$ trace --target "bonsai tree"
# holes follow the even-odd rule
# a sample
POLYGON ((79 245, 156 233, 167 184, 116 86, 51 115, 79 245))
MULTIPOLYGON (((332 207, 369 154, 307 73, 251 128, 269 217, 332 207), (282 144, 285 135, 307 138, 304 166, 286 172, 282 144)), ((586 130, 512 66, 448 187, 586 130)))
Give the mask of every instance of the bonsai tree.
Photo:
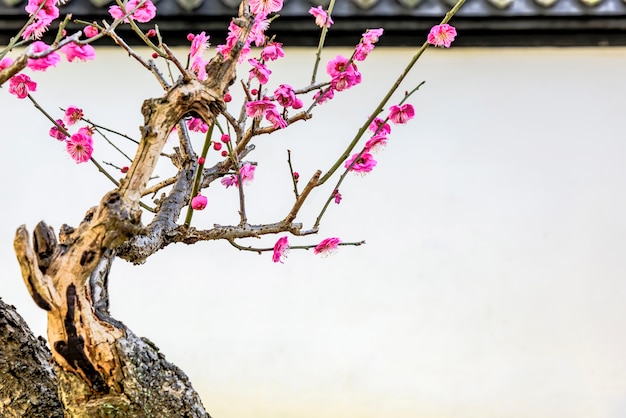
POLYGON ((41 221, 30 234, 24 224, 17 229, 14 245, 24 282, 36 305, 48 313, 48 345, 34 338, 12 307, 2 303, 0 374, 2 416, 178 416, 200 417, 209 416, 185 374, 167 360, 149 340, 137 336, 109 312, 108 278, 116 257, 138 265, 169 244, 224 240, 239 250, 271 254, 272 262, 284 263, 287 250, 312 249, 315 254, 326 254, 341 246, 360 246, 364 241, 344 242, 337 237, 316 238, 328 207, 341 202, 344 182, 351 173, 369 173, 377 164, 373 152, 386 144, 393 125, 409 123, 415 112, 409 100, 421 85, 411 86, 401 95, 396 94, 408 73, 429 45, 449 47, 457 32, 448 22, 462 5, 460 0, 431 32, 375 109, 363 109, 364 121, 329 168, 302 177, 292 163, 290 150, 284 150, 293 194, 292 206, 269 223, 256 223, 248 219, 246 188, 261 167, 254 159, 255 146, 264 144, 258 139, 313 118, 315 109, 367 79, 357 67, 373 50, 384 28, 366 28, 350 57, 338 56, 323 64, 321 51, 332 21, 333 0, 327 9, 312 7, 310 11, 321 31, 310 82, 302 87, 271 79, 271 66, 285 55, 280 40, 270 35, 270 24, 282 6, 283 0, 244 0, 230 23, 226 40, 209 53, 209 36, 204 32, 189 35, 190 48, 185 57, 176 57, 153 22, 158 10, 150 0, 129 0, 110 7, 111 19, 100 22, 76 21, 83 29, 74 33, 65 32, 71 15, 59 22, 53 42, 48 44, 39 39, 60 16, 55 0, 30 0, 26 8, 30 18, 0 54, 0 84, 18 100, 29 100, 50 124, 48 135, 58 140, 77 164, 92 165, 112 182, 111 188, 77 225, 50 226, 41 221), (94 60, 97 56, 93 46, 101 37, 109 37, 162 86, 163 95, 145 100, 140 110, 143 116, 138 136, 126 135, 89 118, 78 103, 60 103, 61 113, 44 109, 37 100, 36 71, 53 71, 63 56, 69 61, 94 60), (230 188, 238 195, 238 223, 207 228, 193 223, 194 212, 212 209, 209 185, 230 188), (316 219, 299 220, 300 209, 310 201, 314 189, 325 191, 316 219), (121 25, 128 26, 152 52, 144 57, 117 33, 121 25), (116 161, 96 160, 94 139, 118 152, 116 161), (275 235, 275 246, 257 248, 246 239, 275 235), (167 142, 177 142, 171 152, 164 151, 167 142), (129 146, 135 149, 132 158, 123 149, 129 146), (199 147, 195 137, 205 138, 199 147), (165 161, 170 170, 161 170, 165 161))

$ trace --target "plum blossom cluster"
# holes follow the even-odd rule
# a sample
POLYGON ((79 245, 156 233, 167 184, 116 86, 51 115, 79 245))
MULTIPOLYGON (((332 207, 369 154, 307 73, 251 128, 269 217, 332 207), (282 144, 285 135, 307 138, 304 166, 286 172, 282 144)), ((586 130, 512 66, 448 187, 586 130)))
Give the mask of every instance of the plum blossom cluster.
POLYGON ((32 37, 35 39, 40 39, 47 30, 52 22, 59 17, 59 10, 56 4, 57 0, 29 0, 27 5, 25 7, 26 12, 34 19, 32 23, 26 27, 22 34, 22 38, 26 40, 32 37))
POLYGON ((390 121, 395 124, 404 124, 414 118, 415 112, 413 105, 407 103, 396 105, 390 106, 389 113, 385 119, 378 118, 374 118, 368 128, 374 134, 366 143, 362 151, 354 154, 347 159, 344 164, 345 168, 353 172, 364 174, 372 171, 377 164, 377 162, 372 155, 387 145, 388 136, 391 132, 391 126, 386 122, 390 121))
POLYGON ((53 138, 65 142, 66 151, 77 164, 86 162, 91 159, 93 151, 93 130, 87 126, 80 127, 75 134, 70 134, 68 130, 68 126, 73 126, 82 120, 84 115, 82 109, 74 106, 69 106, 66 110, 63 119, 57 119, 55 124, 49 131, 49 135, 53 138))
MULTIPOLYGON (((271 14, 280 11, 283 6, 283 0, 250 0, 249 3, 250 12, 254 15, 254 21, 251 29, 242 47, 239 58, 239 62, 244 62, 251 50, 251 45, 253 44, 259 47, 264 46, 266 42, 265 32, 269 26, 270 21, 267 17, 271 14)), ((229 56, 231 51, 238 41, 243 29, 237 25, 233 20, 228 26, 228 33, 225 44, 216 46, 217 51, 225 57, 229 56)))
POLYGON ((152 20, 156 15, 156 8, 151 0, 128 0, 123 10, 120 6, 114 5, 109 8, 110 15, 115 19, 120 19, 124 18, 124 21, 134 20, 142 23, 146 23, 152 20))
MULTIPOLYGON (((340 239, 336 237, 331 237, 323 240, 318 244, 314 246, 308 246, 296 247, 299 248, 314 248, 313 250, 314 254, 323 256, 324 257, 333 254, 341 243, 340 239)), ((277 240, 273 248, 272 262, 276 263, 283 263, 291 247, 288 240, 288 236, 283 236, 277 240)))
POLYGON ((197 75, 198 79, 203 81, 207 79, 206 66, 209 61, 205 61, 203 57, 204 52, 208 49, 210 37, 203 31, 199 34, 195 35, 191 33, 186 37, 191 43, 189 54, 190 70, 197 75))
MULTIPOLYGON (((37 58, 28 58, 27 63, 27 68, 36 72, 41 71, 45 71, 49 68, 54 67, 59 63, 61 59, 59 54, 49 45, 42 41, 35 41, 28 47, 28 55, 37 58)), ((18 73, 9 79, 9 92, 20 99, 26 98, 30 92, 35 92, 38 84, 27 75, 22 73, 18 73)), ((65 54, 67 60, 71 62, 75 59, 84 60, 90 60, 95 58, 95 51, 91 45, 81 45, 71 42, 60 48, 61 52, 65 54)), ((0 71, 12 65, 14 61, 11 57, 4 57, 0 62, 0 71)))
MULTIPOLYGON (((254 176, 256 168, 256 166, 249 163, 244 163, 241 167, 239 171, 239 175, 241 178, 242 183, 246 184, 254 180, 254 176)), ((231 175, 226 176, 221 179, 221 183, 227 188, 231 186, 239 187, 239 179, 236 173, 231 175)))
POLYGON ((331 78, 330 87, 317 92, 314 98, 317 102, 321 104, 333 98, 336 92, 346 90, 361 83, 362 77, 354 61, 364 61, 373 49, 384 31, 381 27, 377 29, 368 29, 362 36, 361 40, 356 46, 351 58, 349 59, 340 54, 326 64, 326 72, 331 78))

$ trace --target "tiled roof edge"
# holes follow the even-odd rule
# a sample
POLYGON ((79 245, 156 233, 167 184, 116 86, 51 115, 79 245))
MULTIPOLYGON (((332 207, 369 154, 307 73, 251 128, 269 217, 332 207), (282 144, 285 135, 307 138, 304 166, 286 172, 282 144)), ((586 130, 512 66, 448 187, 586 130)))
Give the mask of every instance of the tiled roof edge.
MULTIPOLYGON (((554 45, 572 46, 609 45, 626 45, 626 0, 468 0, 453 20, 459 34, 454 46, 531 46, 554 45)), ((334 24, 327 39, 327 45, 354 46, 366 28, 385 27, 385 33, 379 44, 389 46, 406 46, 421 43, 430 27, 438 22, 448 9, 451 0, 338 0, 333 13, 334 24)), ((187 10, 184 5, 191 0, 158 0, 157 5, 157 18, 145 27, 157 24, 169 45, 188 45, 186 33, 204 31, 211 35, 213 44, 221 43, 228 22, 235 13, 237 0, 192 0, 197 7, 187 10)), ((285 5, 270 29, 284 45, 315 46, 320 32, 307 10, 318 2, 306 0, 285 0, 285 5)), ((23 0, 0 0, 0 42, 6 43, 26 19, 23 0)), ((71 0, 61 8, 61 15, 70 13, 76 18, 99 21, 109 17, 107 10, 109 4, 95 0, 71 0)), ((128 43, 136 42, 135 37, 129 36, 128 43)))

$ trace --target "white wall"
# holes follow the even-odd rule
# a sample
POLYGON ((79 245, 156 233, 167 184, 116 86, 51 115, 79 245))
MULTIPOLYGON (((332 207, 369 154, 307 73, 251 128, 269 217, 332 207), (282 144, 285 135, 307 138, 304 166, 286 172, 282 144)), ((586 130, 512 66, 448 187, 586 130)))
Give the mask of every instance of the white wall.
MULTIPOLYGON (((352 176, 343 190, 344 201, 328 213, 320 236, 291 243, 311 243, 328 236, 368 241, 363 248, 346 247, 326 259, 293 250, 284 265, 272 264, 270 254, 241 253, 220 242, 167 248, 138 268, 119 260, 111 277, 112 314, 159 345, 168 358, 187 371, 212 415, 220 417, 544 417, 626 417, 625 251, 626 223, 624 112, 626 49, 456 49, 427 51, 403 91, 426 79, 427 83, 413 100, 419 115, 411 125, 394 128, 388 148, 376 156, 380 165, 367 177, 352 176)), ((26 292, 10 245, 16 226, 44 219, 57 229, 62 223, 77 224, 85 211, 112 187, 88 165, 75 166, 56 141, 46 136, 49 124, 26 102, 1 93, 3 139, 0 143, 0 175, 3 180, 3 219, 0 225, 0 296, 18 306, 37 334, 45 334, 45 313, 35 307, 26 292)), ((258 140, 257 179, 249 189, 251 222, 275 221, 288 207, 292 195, 286 176, 286 146, 302 176, 330 166, 330 158, 353 134, 413 52, 409 49, 378 49, 361 68, 365 83, 322 106, 314 119, 291 130, 290 138, 274 135, 258 140)), ((158 85, 119 51, 104 50, 98 59, 111 65, 73 64, 34 77, 42 83, 36 96, 48 107, 81 105, 92 120, 136 135, 142 98, 160 95, 158 85)), ((235 221, 236 192, 211 186, 208 210, 194 217, 198 227, 235 221)), ((288 49, 286 59, 273 69, 272 82, 302 85, 308 81, 312 50, 288 49)), ((308 226, 320 204, 305 208, 308 226)), ((257 244, 273 245, 274 236, 257 244)))

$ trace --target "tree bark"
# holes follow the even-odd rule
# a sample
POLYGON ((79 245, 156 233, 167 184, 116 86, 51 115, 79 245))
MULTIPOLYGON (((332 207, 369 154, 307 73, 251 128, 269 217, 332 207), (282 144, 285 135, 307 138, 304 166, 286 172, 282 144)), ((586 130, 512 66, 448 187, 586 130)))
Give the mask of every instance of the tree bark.
POLYGON ((48 418, 60 418, 64 417, 62 405, 57 394, 57 382, 50 363, 50 353, 43 339, 35 337, 24 320, 16 311, 14 306, 8 305, 0 299, 0 416, 7 418, 37 417, 48 418))

